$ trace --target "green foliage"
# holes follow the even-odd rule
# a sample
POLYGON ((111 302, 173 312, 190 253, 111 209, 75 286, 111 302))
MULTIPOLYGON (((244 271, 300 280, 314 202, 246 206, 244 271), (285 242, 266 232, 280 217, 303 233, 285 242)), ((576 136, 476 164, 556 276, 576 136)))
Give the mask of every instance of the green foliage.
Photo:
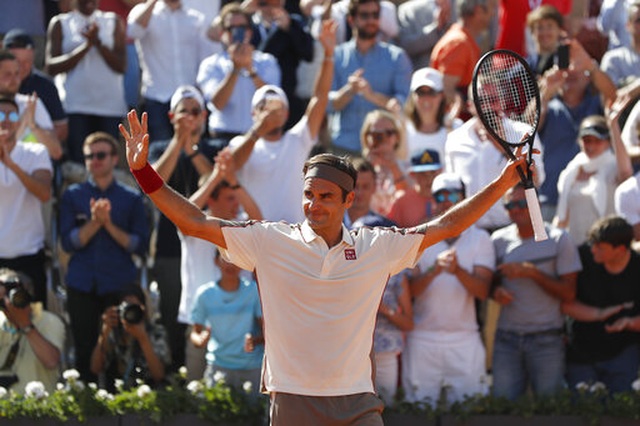
POLYGON ((50 418, 63 422, 73 418, 83 422, 96 417, 135 414, 159 422, 180 414, 197 414, 202 418, 215 422, 224 422, 230 424, 258 424, 263 418, 265 407, 260 403, 250 403, 246 395, 231 389, 222 382, 213 387, 207 387, 200 381, 195 381, 185 385, 183 378, 177 377, 167 386, 156 390, 141 382, 135 388, 125 389, 117 384, 117 392, 113 395, 91 383, 88 387, 79 380, 79 376, 76 370, 69 370, 64 373, 65 383, 60 383, 55 391, 49 395, 40 382, 33 382, 28 385, 24 396, 0 387, 0 423, 3 419, 26 418, 50 418))

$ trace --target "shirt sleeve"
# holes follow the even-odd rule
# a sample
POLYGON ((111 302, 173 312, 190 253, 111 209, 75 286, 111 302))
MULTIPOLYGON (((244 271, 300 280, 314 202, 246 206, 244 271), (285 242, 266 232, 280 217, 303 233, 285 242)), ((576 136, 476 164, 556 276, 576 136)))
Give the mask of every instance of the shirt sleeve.
POLYGON ((236 226, 224 226, 222 230, 227 247, 226 249, 221 249, 221 253, 224 258, 242 269, 250 271, 255 270, 258 260, 261 256, 258 248, 267 246, 261 244, 265 234, 267 224, 260 222, 242 222, 236 226))
POLYGON ((563 231, 558 241, 558 250, 557 269, 558 275, 562 275, 575 272, 578 272, 582 270, 582 264, 580 258, 579 252, 568 233, 563 231))

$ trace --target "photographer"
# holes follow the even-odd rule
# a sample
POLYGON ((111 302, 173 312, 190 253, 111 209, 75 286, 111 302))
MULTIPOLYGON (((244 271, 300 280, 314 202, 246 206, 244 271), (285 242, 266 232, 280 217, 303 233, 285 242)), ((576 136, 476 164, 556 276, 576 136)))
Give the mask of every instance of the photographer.
POLYGON ((22 393, 26 384, 32 381, 39 381, 43 383, 47 391, 52 392, 55 388, 59 372, 60 357, 65 338, 65 329, 62 320, 54 314, 43 309, 41 302, 33 302, 33 289, 31 283, 26 276, 7 268, 1 268, 0 276, 0 386, 22 393))
POLYGON ((132 284, 121 292, 116 305, 107 307, 102 316, 101 332, 92 354, 90 367, 92 372, 97 375, 104 373, 106 377, 106 389, 113 391, 115 378, 123 380, 125 388, 135 385, 138 378, 150 385, 159 384, 165 379, 165 368, 170 362, 170 353, 165 330, 160 324, 152 324, 147 317, 145 305, 145 296, 141 288, 137 285, 132 284))

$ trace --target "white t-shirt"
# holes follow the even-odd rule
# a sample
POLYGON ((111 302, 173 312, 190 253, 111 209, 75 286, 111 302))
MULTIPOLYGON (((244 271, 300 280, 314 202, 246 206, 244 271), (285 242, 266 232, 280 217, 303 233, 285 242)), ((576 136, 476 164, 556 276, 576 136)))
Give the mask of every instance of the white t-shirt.
MULTIPOLYGON (((430 285, 414 301, 414 331, 443 332, 442 337, 446 339, 447 335, 454 336, 451 332, 465 332, 478 330, 478 326, 475 313, 474 297, 460 282, 456 276, 448 272, 442 272, 434 278, 430 285)), ((495 270, 495 257, 493 244, 487 232, 472 225, 451 245, 444 240, 426 249, 418 262, 420 269, 423 273, 435 265, 437 257, 440 253, 451 248, 455 248, 459 266, 471 274, 475 265, 495 270)))
POLYGON ((306 221, 301 224, 257 222, 222 229, 227 248, 222 254, 242 269, 255 270, 262 303, 266 342, 263 381, 266 390, 312 396, 338 396, 374 391, 372 358, 373 338, 376 316, 385 285, 389 277, 415 264, 424 235, 407 233, 389 228, 362 228, 357 231, 348 231, 343 224, 341 242, 331 248, 310 227, 306 221))
POLYGON ((614 200, 615 209, 616 213, 628 221, 632 225, 640 224, 640 173, 636 173, 635 175, 629 178, 620 184, 615 191, 614 200))
MULTIPOLYGON (((0 192, 1 196, 0 209, 0 258, 12 258, 20 256, 35 254, 44 246, 45 231, 40 200, 27 189, 14 172, 7 168, 5 164, 0 161, 0 192)), ((13 161, 26 173, 30 175, 37 170, 45 170, 52 171, 52 165, 46 147, 42 144, 18 142, 10 154, 13 161)))
MULTIPOLYGON (((259 207, 265 220, 278 221, 282 220, 293 223, 301 222, 304 218, 302 207, 303 178, 302 169, 314 142, 309 131, 307 119, 305 115, 293 128, 286 132, 280 140, 275 142, 266 141, 262 138, 257 141, 248 160, 237 173, 237 178, 253 198, 259 207)), ((229 143, 232 148, 237 147, 244 137, 236 137, 229 143)))
POLYGON ((220 279, 220 272, 218 267, 214 263, 217 250, 216 246, 209 241, 194 237, 184 235, 180 232, 178 232, 181 244, 181 282, 182 288, 178 313, 178 322, 185 324, 190 324, 191 309, 195 300, 196 292, 200 286, 211 281, 216 281, 220 279))

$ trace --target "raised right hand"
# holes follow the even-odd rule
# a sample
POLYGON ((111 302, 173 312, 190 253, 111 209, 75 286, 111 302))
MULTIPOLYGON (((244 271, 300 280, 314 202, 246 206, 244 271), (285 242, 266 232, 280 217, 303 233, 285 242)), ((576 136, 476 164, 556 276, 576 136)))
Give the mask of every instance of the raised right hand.
POLYGON ((149 139, 148 128, 148 117, 146 112, 142 114, 142 120, 139 119, 136 110, 131 110, 127 115, 129 126, 129 131, 121 124, 119 124, 119 129, 126 143, 126 156, 129 167, 133 170, 137 170, 141 169, 146 165, 148 158, 149 139))

